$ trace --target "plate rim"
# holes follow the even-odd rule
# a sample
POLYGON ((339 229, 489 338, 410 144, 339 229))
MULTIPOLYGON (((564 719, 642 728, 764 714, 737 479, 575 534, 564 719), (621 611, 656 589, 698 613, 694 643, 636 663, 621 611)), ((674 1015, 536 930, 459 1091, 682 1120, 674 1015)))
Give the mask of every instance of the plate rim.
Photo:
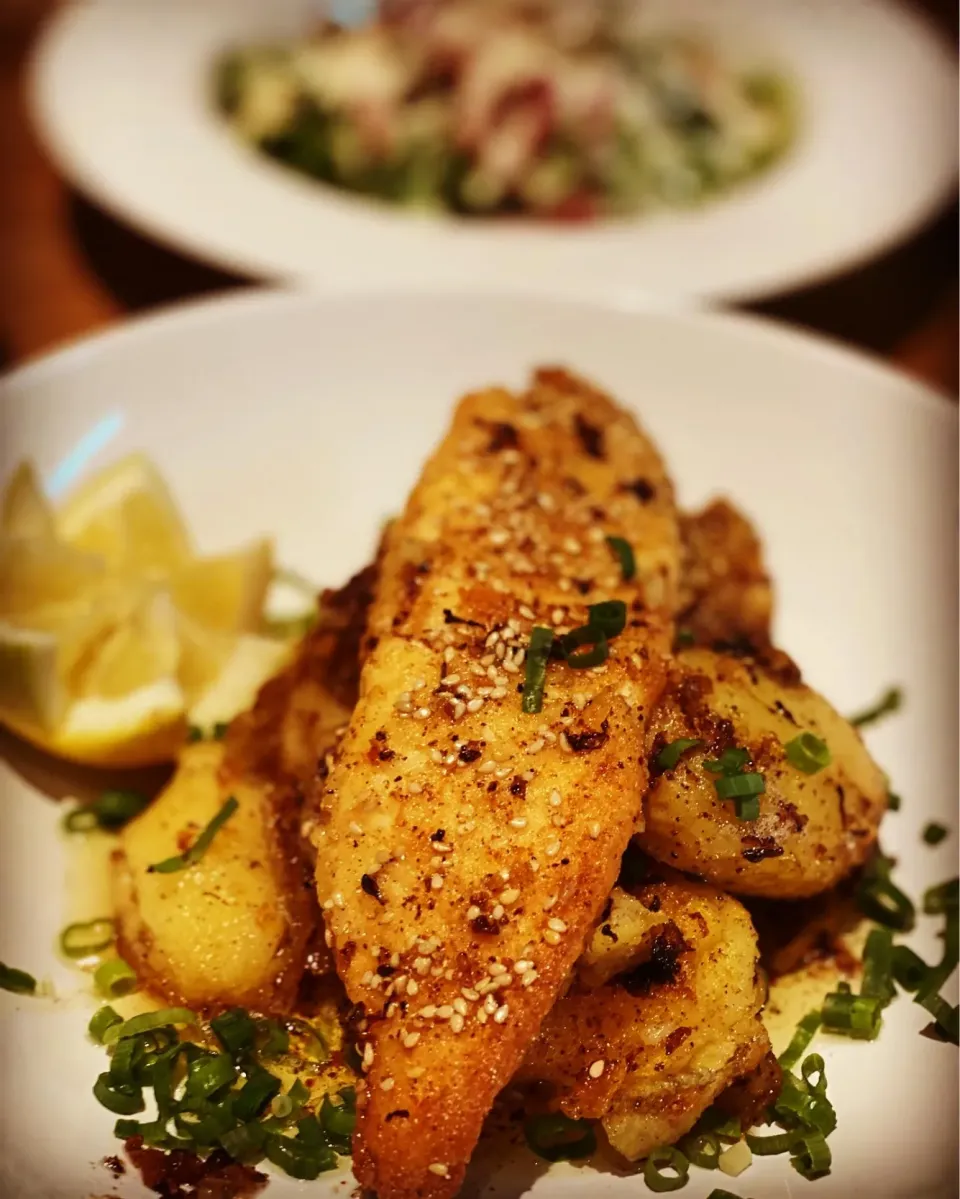
MULTIPOLYGON (((69 0, 46 17, 29 56, 24 84, 29 117, 39 139, 66 180, 82 194, 114 218, 180 254, 254 282, 303 286, 326 282, 318 272, 289 270, 269 261, 270 256, 248 247, 230 249, 211 244, 202 233, 180 229, 175 222, 151 210, 144 212, 102 182, 94 166, 63 135, 50 84, 55 53, 71 38, 74 24, 85 19, 85 11, 110 4, 111 0, 69 0)), ((825 284, 883 257, 916 236, 950 206, 960 173, 956 159, 937 187, 930 186, 909 205, 904 206, 899 220, 836 255, 819 254, 810 266, 763 279, 670 293, 692 302, 733 303, 760 302, 825 284)), ((894 13, 934 50, 949 51, 948 40, 930 16, 899 0, 869 0, 879 10, 894 13)), ((619 287, 620 294, 642 294, 642 288, 619 287)), ((524 291, 523 285, 511 285, 511 290, 524 291)))
POLYGON ((0 403, 7 403, 12 393, 72 369, 73 361, 111 353, 114 346, 130 345, 177 328, 242 319, 260 311, 301 305, 401 301, 495 304, 505 302, 613 314, 639 320, 650 318, 688 324, 694 330, 701 325, 787 352, 815 358, 836 368, 870 380, 899 383, 897 402, 914 405, 955 427, 960 417, 960 408, 947 391, 918 378, 872 351, 760 312, 720 309, 663 297, 610 298, 553 296, 534 288, 520 290, 495 287, 457 287, 387 283, 380 285, 285 287, 273 285, 246 285, 167 304, 74 337, 0 374, 0 403))

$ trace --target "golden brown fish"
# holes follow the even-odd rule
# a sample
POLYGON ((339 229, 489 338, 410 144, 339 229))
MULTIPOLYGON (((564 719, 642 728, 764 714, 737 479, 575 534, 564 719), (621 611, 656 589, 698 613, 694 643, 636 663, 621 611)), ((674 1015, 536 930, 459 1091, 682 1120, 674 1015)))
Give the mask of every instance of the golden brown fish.
POLYGON ((370 626, 372 648, 362 671, 360 698, 324 789, 324 821, 317 831, 317 886, 338 968, 351 999, 367 1012, 354 1160, 357 1178, 382 1199, 443 1199, 456 1193, 485 1116, 549 1011, 611 891, 646 785, 644 725, 663 685, 676 605, 679 539, 672 489, 658 455, 631 418, 595 389, 561 371, 540 371, 523 395, 497 390, 467 396, 389 536, 370 626), (588 604, 623 600, 628 620, 603 663, 585 670, 550 661, 540 713, 524 712, 521 700, 531 630, 539 625, 560 634, 588 622, 588 604), (626 540, 636 557, 636 577, 626 575, 609 536, 626 540))

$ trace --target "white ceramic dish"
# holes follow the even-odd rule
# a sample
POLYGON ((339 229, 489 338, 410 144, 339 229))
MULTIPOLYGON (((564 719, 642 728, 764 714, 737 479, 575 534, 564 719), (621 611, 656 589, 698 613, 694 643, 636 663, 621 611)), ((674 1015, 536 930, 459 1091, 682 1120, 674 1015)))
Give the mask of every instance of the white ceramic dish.
POLYGON ((805 112, 799 143, 785 161, 747 186, 699 210, 594 227, 475 223, 406 214, 325 188, 239 144, 219 120, 210 103, 210 64, 223 47, 298 31, 319 11, 315 0, 88 0, 66 6, 49 27, 38 52, 33 81, 33 108, 44 140, 67 176, 114 213, 185 252, 255 278, 320 280, 332 284, 389 283, 538 288, 552 295, 626 299, 642 294, 752 299, 804 285, 877 254, 917 228, 952 191, 957 163, 955 63, 919 17, 890 0, 644 0, 648 22, 704 29, 738 54, 771 56, 796 78, 805 112))
MULTIPOLYGON (((526 299, 413 294, 341 297, 252 293, 139 321, 27 367, 0 384, 0 478, 24 455, 34 456, 51 490, 134 447, 146 448, 168 476, 203 545, 220 547, 266 531, 277 535, 280 558, 320 582, 337 583, 366 560, 383 516, 397 509, 460 392, 493 380, 520 385, 532 363, 560 360, 591 375, 639 412, 665 453, 686 506, 726 492, 755 518, 766 540, 779 598, 778 637, 841 710, 857 709, 895 680, 909 697, 904 713, 868 734, 904 803, 883 830, 887 851, 899 855, 902 884, 913 893, 956 872, 957 587, 956 560, 956 407, 870 361, 803 335, 744 318, 624 310, 526 299), (953 827, 952 838, 935 850, 922 845, 919 830, 933 818, 953 827)), ((0 771, 0 959, 54 980, 64 999, 55 1005, 0 993, 0 1193, 7 1199, 85 1199, 114 1189, 99 1160, 116 1150, 111 1117, 89 1094, 104 1057, 83 1035, 91 1004, 74 973, 57 965, 51 948, 63 922, 65 851, 57 831, 61 809, 46 795, 77 791, 77 773, 22 753, 7 739, 0 771)), ((730 1190, 761 1199, 810 1193, 816 1199, 846 1199, 859 1191, 889 1199, 946 1199, 955 1193, 957 1051, 919 1036, 926 1015, 903 999, 890 1008, 881 1040, 871 1045, 821 1038, 840 1126, 833 1138, 834 1173, 816 1184, 802 1183, 783 1159, 760 1159, 730 1190)), ((470 1199, 517 1199, 521 1195, 611 1199, 644 1193, 640 1179, 563 1166, 544 1174, 529 1155, 517 1162, 484 1160, 470 1173, 470 1199)), ((276 1179, 268 1195, 344 1196, 351 1186, 343 1174, 308 1185, 276 1179)), ((728 1179, 695 1171, 684 1197, 698 1199, 728 1179)), ((924 918, 914 943, 932 960, 938 922, 924 918)), ((123 1196, 144 1193, 129 1175, 116 1185, 123 1196)))

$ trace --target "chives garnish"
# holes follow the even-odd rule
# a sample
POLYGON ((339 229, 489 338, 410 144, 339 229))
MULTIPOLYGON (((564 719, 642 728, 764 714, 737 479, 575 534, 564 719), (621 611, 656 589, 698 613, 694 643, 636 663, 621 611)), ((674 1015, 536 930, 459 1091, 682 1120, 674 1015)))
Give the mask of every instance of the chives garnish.
POLYGON ((656 763, 665 770, 671 770, 675 768, 684 754, 689 750, 702 744, 698 738, 678 738, 664 746, 657 756, 656 763))
POLYGON ((765 785, 763 776, 756 772, 751 772, 719 777, 715 781, 715 786, 718 798, 725 799, 743 798, 763 794, 765 785))
POLYGON ((636 565, 634 553, 630 544, 623 538, 615 536, 607 536, 605 539, 607 544, 620 563, 623 580, 628 581, 634 578, 636 573, 636 565))
POLYGON ((803 1134, 795 1130, 765 1135, 757 1135, 748 1132, 745 1136, 746 1143, 752 1152, 758 1156, 768 1156, 779 1155, 792 1152, 803 1134))
POLYGON ((189 1104, 194 1104, 198 1101, 212 1096, 222 1088, 234 1082, 237 1076, 237 1071, 229 1055, 225 1054, 206 1054, 195 1059, 189 1064, 185 1087, 184 1098, 189 1104))
POLYGON ((825 1030, 861 1039, 873 1040, 878 1036, 881 1026, 883 1002, 879 997, 867 995, 854 995, 837 991, 827 995, 822 1006, 822 1022, 825 1030))
POLYGON ((132 992, 137 988, 138 982, 136 974, 126 961, 118 957, 109 959, 100 964, 94 974, 94 983, 98 992, 106 998, 117 998, 132 992))
POLYGON ((913 928, 915 921, 915 908, 908 896, 895 886, 890 877, 895 860, 878 853, 866 866, 857 889, 856 897, 858 905, 863 913, 877 922, 900 931, 908 931, 913 928))
POLYGON ((279 1094, 282 1084, 280 1079, 260 1066, 254 1066, 247 1070, 244 1087, 234 1096, 233 1105, 235 1115, 242 1120, 251 1120, 260 1115, 271 1101, 279 1094))
POLYGON ((229 1010, 211 1020, 211 1027, 224 1049, 235 1056, 253 1048, 256 1035, 256 1024, 245 1009, 237 1007, 229 1010))
POLYGON ((220 1138, 220 1144, 230 1157, 243 1164, 255 1164, 262 1159, 267 1134, 262 1124, 255 1120, 250 1120, 223 1134, 220 1138))
POLYGON ((791 1042, 778 1059, 780 1066, 785 1070, 791 1070, 801 1058, 821 1025, 821 1015, 819 1010, 813 1010, 799 1021, 791 1042))
POLYGON ((147 867, 147 872, 170 873, 181 870, 201 860, 217 832, 237 810, 239 805, 235 797, 231 796, 225 802, 220 809, 203 830, 189 849, 184 852, 147 867))
POLYGON ((525 678, 522 701, 522 711, 529 714, 539 713, 542 709, 547 666, 555 635, 551 628, 537 626, 532 629, 525 664, 525 678))
POLYGON ((273 1058, 286 1054, 289 1050, 289 1034, 277 1021, 266 1018, 260 1018, 255 1021, 257 1032, 257 1050, 260 1057, 273 1058))
POLYGON ((805 731, 787 743, 784 747, 787 758, 796 768, 807 774, 815 774, 829 765, 832 759, 827 743, 810 732, 805 731))
POLYGON ((348 1154, 356 1122, 356 1093, 353 1087, 342 1089, 338 1094, 339 1103, 334 1104, 329 1095, 324 1096, 319 1116, 321 1125, 334 1147, 348 1154))
POLYGON ((740 747, 731 747, 724 751, 718 759, 704 760, 704 766, 709 772, 727 776, 738 772, 749 762, 749 751, 740 747))
POLYGON ((304 1180, 314 1180, 322 1172, 336 1168, 337 1158, 335 1151, 321 1139, 316 1141, 313 1134, 314 1117, 307 1117, 298 1124, 298 1135, 293 1138, 271 1133, 267 1134, 265 1149, 268 1160, 294 1178, 304 1180))
POLYGON ((589 1157, 596 1151, 597 1145, 596 1135, 591 1124, 585 1120, 573 1120, 558 1112, 530 1117, 523 1126, 528 1146, 538 1156, 550 1162, 579 1159, 589 1157))
POLYGON ((13 993, 34 995, 37 989, 37 980, 30 974, 0 962, 0 988, 13 993))
POLYGON ((930 969, 925 961, 908 946, 898 945, 893 948, 891 961, 892 973, 897 984, 904 990, 910 993, 914 993, 921 989, 930 969))
POLYGON ((657 1193, 665 1193, 684 1188, 688 1180, 690 1164, 686 1157, 674 1146, 664 1146, 653 1149, 648 1156, 644 1169, 643 1178, 648 1190, 657 1193), (665 1174, 664 1170, 671 1170, 673 1174, 665 1174))
POLYGON ((102 917, 90 921, 72 923, 61 932, 59 942, 61 953, 72 959, 83 958, 99 952, 109 947, 115 939, 115 925, 113 919, 108 917, 102 917))
POLYGON ((104 1035, 107 1029, 122 1022, 122 1018, 111 1006, 103 1006, 96 1011, 91 1018, 88 1025, 88 1032, 95 1041, 102 1043, 104 1035))
POLYGON ((850 724, 861 728, 876 722, 884 716, 898 711, 903 704, 903 693, 899 687, 890 687, 876 704, 850 718, 850 724))
POLYGON ((79 806, 69 813, 64 820, 64 828, 69 832, 88 832, 98 827, 108 831, 117 831, 147 807, 149 800, 139 792, 123 789, 113 789, 105 791, 91 803, 79 806))
POLYGON ((681 1140, 678 1146, 683 1154, 691 1164, 699 1168, 712 1170, 717 1168, 722 1147, 718 1134, 710 1131, 700 1133, 691 1134, 681 1140))
POLYGON ((620 600, 611 600, 589 605, 587 627, 601 630, 607 638, 613 638, 621 634, 626 626, 627 612, 625 603, 620 600))
POLYGON ((865 946, 863 958, 863 973, 860 991, 861 995, 877 997, 886 1005, 895 995, 895 989, 892 982, 893 966, 893 940, 891 931, 886 928, 873 928, 869 934, 865 946))
POLYGON ((954 878, 946 882, 930 888, 924 893, 923 902, 923 910, 925 914, 934 915, 957 909, 960 898, 960 880, 954 878))
POLYGON ((602 664, 609 655, 609 648, 606 636, 600 630, 593 630, 588 627, 588 631, 594 632, 596 639, 594 647, 589 650, 585 650, 575 654, 569 654, 566 659, 567 665, 572 669, 586 669, 602 664))
POLYGON ((925 827, 922 834, 924 842, 928 845, 935 846, 941 843, 948 835, 948 829, 944 826, 936 822, 929 822, 925 827))
POLYGON ((192 1025, 196 1023, 196 1016, 191 1010, 181 1007, 174 1007, 146 1013, 129 1018, 120 1025, 107 1030, 104 1036, 104 1043, 109 1044, 171 1025, 192 1025))
POLYGON ((832 1154, 824 1135, 820 1133, 812 1133, 805 1136, 797 1145, 792 1160, 795 1169, 806 1179, 813 1179, 829 1172, 832 1162, 832 1154))
POLYGON ((93 1093, 102 1106, 119 1115, 130 1115, 144 1110, 145 1105, 141 1086, 118 1084, 112 1077, 110 1071, 99 1075, 93 1087, 93 1093))

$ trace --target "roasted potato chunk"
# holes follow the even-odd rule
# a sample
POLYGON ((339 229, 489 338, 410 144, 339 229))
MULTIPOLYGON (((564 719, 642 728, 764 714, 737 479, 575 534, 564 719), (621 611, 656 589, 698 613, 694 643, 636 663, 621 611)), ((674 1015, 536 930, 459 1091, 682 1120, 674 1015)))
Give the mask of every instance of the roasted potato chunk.
POLYGON ((282 1011, 291 1002, 302 972, 304 947, 313 923, 313 910, 293 843, 277 817, 277 799, 269 785, 229 774, 223 767, 224 746, 206 741, 186 748, 173 780, 152 805, 124 829, 115 859, 114 885, 121 951, 143 980, 168 997, 201 1008, 235 1005, 282 1011), (238 799, 238 810, 219 830, 200 861, 174 873, 150 872, 150 866, 185 850, 231 795, 238 799))
POLYGON ((664 870, 630 890, 614 889, 608 911, 586 947, 570 990, 548 1015, 517 1076, 518 1084, 549 1084, 553 1096, 550 1105, 572 1118, 600 1119, 610 1144, 628 1160, 638 1160, 656 1146, 672 1143, 687 1132, 713 1100, 733 1082, 755 1069, 770 1047, 760 1016, 765 990, 759 973, 756 935, 743 905, 709 886, 690 881, 664 870))
POLYGON ((796 667, 784 654, 772 650, 758 658, 739 658, 697 648, 679 653, 653 725, 650 747, 651 772, 656 776, 644 799, 645 826, 638 843, 654 858, 737 893, 796 899, 828 890, 870 855, 888 801, 884 776, 871 758, 856 730, 820 696, 802 684, 796 667), (764 775, 758 820, 738 820, 733 802, 717 797, 716 778, 703 764, 734 745, 749 750, 751 769, 764 775), (827 742, 831 764, 811 775, 789 761, 785 746, 805 730, 827 742), (674 769, 663 770, 656 761, 663 747, 679 738, 696 738, 700 744, 684 754, 674 769))

